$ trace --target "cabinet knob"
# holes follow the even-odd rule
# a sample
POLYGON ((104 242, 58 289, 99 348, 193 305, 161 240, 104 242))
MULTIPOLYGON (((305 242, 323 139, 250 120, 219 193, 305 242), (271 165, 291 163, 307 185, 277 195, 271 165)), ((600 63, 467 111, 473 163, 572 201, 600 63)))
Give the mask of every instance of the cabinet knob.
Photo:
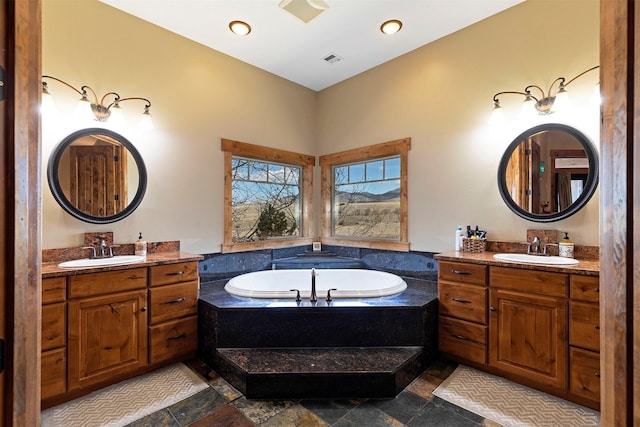
POLYGON ((497 309, 493 306, 490 306, 490 311, 494 311, 494 313, 497 309))
POLYGON ((146 307, 141 307, 140 311, 142 312, 146 312, 147 311, 147 307, 145 306, 146 307))
POLYGON ((600 329, 600 326, 598 325, 594 325, 594 328, 598 330, 600 329))
POLYGON ((600 378, 600 374, 598 371, 596 374, 595 372, 595 377, 600 378))

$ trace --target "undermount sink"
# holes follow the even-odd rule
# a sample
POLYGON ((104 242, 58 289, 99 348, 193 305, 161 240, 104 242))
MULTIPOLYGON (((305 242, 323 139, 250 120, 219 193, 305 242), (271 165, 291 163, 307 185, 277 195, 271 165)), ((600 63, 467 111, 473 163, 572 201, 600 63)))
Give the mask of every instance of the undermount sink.
POLYGON ((508 261, 522 263, 557 265, 575 265, 579 263, 579 261, 572 258, 568 258, 556 256, 535 255, 515 253, 502 253, 493 255, 495 259, 503 261, 508 261))
POLYGON ((72 268, 95 267, 119 265, 123 265, 135 263, 145 260, 145 256, 131 255, 120 255, 107 258, 89 258, 73 260, 60 263, 57 267, 64 268, 72 268))

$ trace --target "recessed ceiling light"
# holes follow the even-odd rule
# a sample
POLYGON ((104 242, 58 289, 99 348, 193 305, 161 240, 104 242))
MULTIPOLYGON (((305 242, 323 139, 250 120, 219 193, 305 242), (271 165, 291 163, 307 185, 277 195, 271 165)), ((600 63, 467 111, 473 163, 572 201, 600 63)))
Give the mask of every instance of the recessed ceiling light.
POLYGON ((395 20, 389 20, 385 22, 381 25, 380 29, 384 34, 388 34, 389 35, 397 33, 402 27, 402 22, 398 20, 394 19, 395 20))
POLYGON ((251 31, 251 27, 246 23, 242 21, 232 21, 229 25, 230 30, 234 33, 238 35, 243 35, 241 36, 248 35, 251 31))

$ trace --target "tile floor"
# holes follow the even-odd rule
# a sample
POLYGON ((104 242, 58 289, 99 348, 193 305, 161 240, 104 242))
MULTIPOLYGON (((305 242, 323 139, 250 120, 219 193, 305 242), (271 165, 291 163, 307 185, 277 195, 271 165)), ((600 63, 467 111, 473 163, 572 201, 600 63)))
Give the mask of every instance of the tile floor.
POLYGON ((496 427, 497 424, 432 395, 432 391, 454 371, 456 365, 440 361, 436 362, 393 399, 266 401, 248 400, 200 361, 192 361, 187 365, 208 381, 210 387, 184 400, 135 422, 127 427, 220 427, 224 426, 243 427, 255 426, 266 427, 288 427, 292 426, 309 427, 333 426, 338 427, 379 427, 386 426, 399 427, 403 426, 418 427, 438 426, 455 427, 485 426, 496 427))

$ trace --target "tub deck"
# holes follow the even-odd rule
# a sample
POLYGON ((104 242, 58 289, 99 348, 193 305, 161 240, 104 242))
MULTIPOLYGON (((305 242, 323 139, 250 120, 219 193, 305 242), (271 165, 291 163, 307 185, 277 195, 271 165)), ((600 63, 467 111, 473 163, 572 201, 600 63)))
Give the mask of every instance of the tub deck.
POLYGON ((293 299, 265 299, 234 297, 223 290, 226 280, 202 283, 199 304, 199 349, 201 358, 247 397, 260 399, 393 397, 425 369, 435 358, 437 351, 437 283, 418 279, 404 278, 408 287, 403 293, 386 297, 341 299, 327 302, 319 294, 319 300, 312 304, 307 298, 298 303, 293 299))

